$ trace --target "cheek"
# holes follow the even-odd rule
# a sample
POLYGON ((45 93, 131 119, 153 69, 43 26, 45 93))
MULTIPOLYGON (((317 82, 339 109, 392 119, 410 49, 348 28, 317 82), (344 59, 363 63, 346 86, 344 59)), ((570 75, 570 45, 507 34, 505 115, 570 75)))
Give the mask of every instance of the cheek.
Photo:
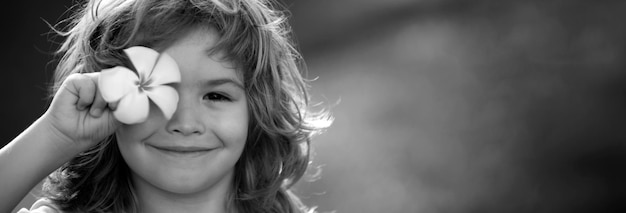
POLYGON ((150 117, 147 121, 143 123, 132 125, 121 125, 116 131, 116 137, 119 150, 124 160, 133 171, 147 171, 145 166, 147 161, 150 157, 145 148, 144 140, 157 132, 157 131, 161 125, 150 117))
POLYGON ((130 125, 122 124, 116 131, 116 136, 118 141, 127 143, 128 142, 137 142, 147 138, 155 133, 163 125, 161 121, 160 123, 161 118, 156 118, 151 115, 145 122, 138 124, 130 125))
POLYGON ((119 142, 140 141, 148 137, 156 132, 159 128, 163 126, 166 121, 159 108, 151 101, 150 102, 148 119, 145 122, 137 124, 131 125, 122 124, 116 131, 116 135, 119 142))
POLYGON ((144 126, 140 124, 141 125, 124 125, 118 128, 117 132, 116 130, 116 135, 119 142, 127 143, 129 142, 140 141, 150 135, 150 133, 149 128, 145 128, 144 126))
POLYGON ((238 148, 242 148, 245 144, 247 138, 249 117, 246 108, 231 112, 223 118, 220 126, 219 137, 223 139, 227 146, 234 146, 238 148))

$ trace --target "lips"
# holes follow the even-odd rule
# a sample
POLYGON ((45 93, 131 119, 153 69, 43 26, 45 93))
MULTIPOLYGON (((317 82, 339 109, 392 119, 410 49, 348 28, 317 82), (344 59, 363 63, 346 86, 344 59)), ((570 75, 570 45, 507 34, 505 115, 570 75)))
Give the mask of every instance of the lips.
POLYGON ((181 154, 190 153, 207 152, 213 150, 212 148, 203 147, 195 146, 158 146, 150 145, 153 147, 158 150, 166 152, 183 153, 181 154))

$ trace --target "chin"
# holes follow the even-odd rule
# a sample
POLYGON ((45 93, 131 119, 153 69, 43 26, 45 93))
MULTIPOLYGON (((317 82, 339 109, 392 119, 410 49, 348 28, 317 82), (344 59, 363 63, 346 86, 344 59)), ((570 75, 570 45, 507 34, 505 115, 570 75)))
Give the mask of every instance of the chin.
POLYGON ((205 184, 195 184, 188 182, 178 181, 175 183, 169 183, 161 187, 162 189, 171 193, 178 194, 194 194, 203 191, 203 188, 209 188, 203 185, 205 184))
POLYGON ((184 174, 172 172, 163 176, 158 180, 154 180, 154 185, 163 190, 171 193, 184 195, 201 193, 207 191, 220 191, 228 189, 232 186, 233 177, 231 171, 221 176, 217 176, 214 174, 184 174))

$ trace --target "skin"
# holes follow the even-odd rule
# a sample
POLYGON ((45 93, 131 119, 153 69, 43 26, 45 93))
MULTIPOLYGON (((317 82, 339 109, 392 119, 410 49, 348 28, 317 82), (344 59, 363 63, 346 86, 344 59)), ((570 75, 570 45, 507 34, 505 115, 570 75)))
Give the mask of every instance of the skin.
POLYGON ((111 110, 115 108, 114 104, 107 104, 102 98, 97 90, 97 83, 98 73, 71 75, 65 80, 53 99, 50 106, 46 112, 17 137, 0 150, 0 187, 3 191, 0 195, 0 212, 10 212, 19 201, 40 181, 47 175, 79 153, 87 149, 114 132, 119 124, 113 117, 111 110))
MULTIPOLYGON (((122 125, 116 132, 121 153, 132 172, 132 177, 140 202, 140 209, 145 212, 197 212, 201 211, 225 212, 225 200, 232 187, 234 167, 242 152, 247 137, 248 117, 247 102, 242 82, 232 64, 227 61, 220 60, 222 54, 208 55, 208 50, 214 46, 220 36, 212 29, 196 28, 189 31, 170 46, 162 50, 177 60, 181 73, 181 82, 173 85, 179 93, 179 100, 176 112, 168 122, 159 110, 151 110, 146 122, 135 125, 122 125)), ((150 109, 159 109, 153 105, 150 109)))
POLYGON ((0 189, 0 212, 10 212, 19 201, 44 177, 79 153, 84 151, 109 135, 116 134, 122 155, 132 171, 132 178, 138 197, 141 212, 226 212, 225 198, 232 186, 234 166, 241 154, 245 143, 249 118, 245 94, 238 73, 229 62, 220 60, 220 53, 213 55, 205 54, 219 37, 213 29, 194 28, 184 34, 171 45, 160 49, 174 58, 178 63, 181 73, 181 83, 173 85, 178 92, 180 98, 176 112, 170 120, 166 120, 156 106, 151 105, 149 119, 140 125, 122 125, 111 115, 117 104, 104 102, 98 90, 97 83, 99 73, 73 74, 68 77, 55 95, 49 108, 42 116, 12 141, 0 150, 0 189), (185 152, 180 150, 190 148, 196 152, 185 152))

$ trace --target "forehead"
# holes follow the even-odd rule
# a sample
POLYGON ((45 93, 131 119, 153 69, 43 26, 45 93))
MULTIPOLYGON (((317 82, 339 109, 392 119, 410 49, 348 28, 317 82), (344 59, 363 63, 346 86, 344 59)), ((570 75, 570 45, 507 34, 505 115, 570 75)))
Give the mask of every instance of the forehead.
POLYGON ((216 49, 216 46, 220 40, 221 36, 215 28, 204 26, 195 26, 193 27, 189 27, 177 33, 172 35, 170 39, 154 44, 154 48, 161 52, 183 51, 184 52, 193 53, 196 55, 204 55, 209 57, 224 58, 224 50, 216 49))
POLYGON ((196 25, 198 26, 194 26, 186 28, 179 33, 178 32, 172 42, 167 46, 176 46, 174 45, 183 46, 196 46, 199 48, 201 47, 208 50, 214 47, 220 39, 220 35, 217 30, 213 27, 201 25, 196 25))
POLYGON ((237 79, 241 80, 241 74, 236 63, 231 60, 227 60, 225 50, 215 48, 220 40, 220 36, 215 28, 199 26, 187 29, 182 33, 168 45, 165 47, 158 48, 160 52, 165 52, 174 58, 178 64, 182 72, 189 71, 201 71, 213 74, 219 76, 228 75, 233 76, 237 79))

